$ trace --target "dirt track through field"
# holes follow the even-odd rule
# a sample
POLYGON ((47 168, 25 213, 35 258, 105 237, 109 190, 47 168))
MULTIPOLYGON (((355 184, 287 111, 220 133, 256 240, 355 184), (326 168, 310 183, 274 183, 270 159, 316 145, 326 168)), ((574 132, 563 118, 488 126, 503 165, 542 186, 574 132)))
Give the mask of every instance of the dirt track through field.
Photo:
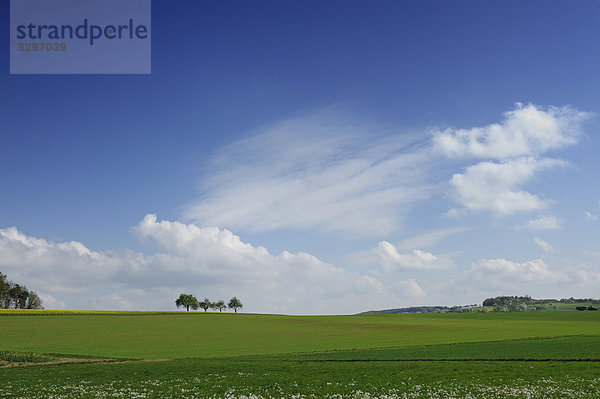
POLYGON ((128 360, 118 359, 101 359, 79 358, 59 358, 46 362, 18 362, 0 361, 0 368, 19 367, 39 366, 81 363, 95 364, 118 363, 150 362, 163 362, 172 360, 174 359, 137 359, 133 360, 127 359, 128 360))

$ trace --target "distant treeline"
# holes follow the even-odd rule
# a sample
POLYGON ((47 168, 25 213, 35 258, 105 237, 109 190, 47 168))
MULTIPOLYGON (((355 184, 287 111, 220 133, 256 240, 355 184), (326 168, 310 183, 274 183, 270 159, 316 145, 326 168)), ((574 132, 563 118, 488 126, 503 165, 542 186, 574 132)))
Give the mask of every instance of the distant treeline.
MULTIPOLYGON (((483 302, 483 306, 513 306, 523 304, 529 304, 532 302, 532 298, 529 296, 500 296, 492 298, 486 298, 483 302)), ((557 302, 557 300, 552 300, 548 303, 557 302)), ((540 301, 536 303, 541 303, 540 301)))
POLYGON ((600 300, 589 298, 575 298, 551 299, 534 299, 529 296, 499 296, 492 298, 488 298, 483 301, 483 306, 512 306, 524 304, 529 305, 535 305, 559 303, 587 303, 600 304, 600 300))
POLYGON ((572 298, 564 298, 559 300, 558 302, 563 303, 587 303, 600 304, 600 299, 586 298, 582 299, 580 298, 576 298, 570 297, 572 298))
POLYGON ((0 308, 9 309, 9 308, 18 309, 43 309, 41 300, 35 291, 30 291, 24 286, 12 282, 8 280, 6 275, 0 272, 0 308))
POLYGON ((478 305, 467 305, 465 306, 454 306, 450 307, 446 306, 423 306, 413 307, 399 308, 382 310, 368 311, 359 314, 369 315, 367 314, 395 314, 418 313, 460 313, 471 312, 473 308, 478 305))
POLYGON ((484 300, 482 306, 477 304, 460 306, 421 306, 368 311, 359 314, 394 314, 417 313, 454 313, 477 312, 487 312, 493 307, 492 311, 500 312, 511 311, 525 311, 551 309, 557 309, 556 304, 562 303, 573 304, 583 303, 600 304, 600 300, 591 298, 578 298, 548 299, 534 299, 529 296, 500 296, 492 298, 488 298, 484 300))

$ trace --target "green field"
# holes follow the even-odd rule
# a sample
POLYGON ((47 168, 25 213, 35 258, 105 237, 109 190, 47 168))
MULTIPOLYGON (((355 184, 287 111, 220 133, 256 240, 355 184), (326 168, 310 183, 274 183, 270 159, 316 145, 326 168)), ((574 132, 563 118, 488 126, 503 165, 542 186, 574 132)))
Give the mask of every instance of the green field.
POLYGON ((185 358, 233 356, 397 347, 468 342, 475 342, 572 335, 600 335, 600 312, 538 312, 504 313, 384 315, 354 316, 290 316, 218 313, 183 313, 179 312, 150 314, 140 312, 117 314, 58 314, 40 315, 12 314, 0 317, 0 349, 126 358, 185 358))
POLYGON ((557 397, 600 397, 600 312, 545 311, 541 312, 338 316, 301 316, 168 312, 7 312, 0 312, 0 350, 0 354, 32 352, 60 357, 111 358, 111 363, 90 363, 42 364, 0 368, 0 397, 171 397, 258 398, 283 397, 380 398, 423 397, 557 397), (135 361, 114 361, 123 359, 139 359, 135 361))

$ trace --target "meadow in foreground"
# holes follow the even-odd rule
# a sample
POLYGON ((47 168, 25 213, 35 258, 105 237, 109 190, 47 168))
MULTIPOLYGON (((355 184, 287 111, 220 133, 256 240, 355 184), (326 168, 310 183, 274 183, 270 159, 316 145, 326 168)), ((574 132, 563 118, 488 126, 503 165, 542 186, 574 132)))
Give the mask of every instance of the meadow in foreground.
POLYGON ((83 356, 108 356, 113 363, 37 365, 0 368, 0 397, 27 398, 98 398, 102 397, 153 398, 515 398, 600 398, 600 318, 596 313, 556 312, 498 314, 300 317, 256 315, 166 314, 76 315, 28 315, 0 317, 0 349, 45 352, 83 356), (141 361, 162 358, 168 361, 141 361), (124 362, 124 357, 139 360, 124 362))
POLYGON ((263 358, 247 361, 231 359, 225 360, 207 360, 190 359, 151 363, 147 362, 23 367, 0 370, 0 397, 16 398, 96 398, 115 397, 140 398, 366 398, 600 398, 600 368, 597 363, 563 362, 501 362, 451 361, 333 362, 287 361, 263 358))

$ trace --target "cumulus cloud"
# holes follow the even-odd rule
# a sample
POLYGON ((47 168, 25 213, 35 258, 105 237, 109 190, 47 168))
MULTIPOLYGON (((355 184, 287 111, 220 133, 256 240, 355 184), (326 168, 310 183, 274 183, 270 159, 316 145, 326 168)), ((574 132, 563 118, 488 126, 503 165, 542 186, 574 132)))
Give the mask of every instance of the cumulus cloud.
POLYGON ((412 205, 429 197, 435 191, 426 173, 433 164, 422 135, 401 134, 382 127, 358 123, 326 112, 281 122, 255 132, 249 137, 224 147, 214 155, 204 176, 202 188, 203 196, 189 205, 185 214, 186 219, 202 224, 223 226, 245 232, 265 232, 284 229, 314 229, 363 235, 380 235, 396 230, 403 220, 403 216, 412 205))
POLYGON ((570 295, 574 292, 592 292, 600 275, 597 265, 552 268, 539 258, 519 263, 502 258, 481 260, 472 264, 467 272, 461 271, 447 256, 418 249, 403 251, 384 240, 376 248, 357 255, 355 261, 367 262, 358 268, 344 268, 326 262, 308 253, 283 251, 272 255, 266 248, 249 244, 227 229, 160 220, 154 215, 148 215, 132 229, 134 234, 153 248, 148 254, 126 251, 93 251, 80 242, 54 242, 26 235, 13 227, 0 230, 0 257, 3 271, 9 278, 37 291, 48 308, 97 309, 174 309, 174 299, 183 292, 213 299, 227 299, 235 295, 241 298, 247 311, 298 314, 353 313, 365 310, 435 303, 444 304, 472 303, 494 291, 500 295, 516 291, 551 296, 570 295))
POLYGON ((593 115, 570 107, 549 107, 545 109, 532 104, 524 105, 518 102, 516 109, 504 113, 504 120, 500 123, 496 123, 485 126, 466 129, 447 129, 435 132, 433 140, 437 149, 447 156, 457 158, 472 158, 503 159, 526 156, 539 155, 548 151, 575 144, 581 135, 581 123, 593 115))
MULTIPOLYGON (((544 108, 531 104, 524 105, 519 102, 515 109, 505 113, 503 121, 485 126, 466 129, 448 129, 434 132, 433 138, 434 148, 439 152, 450 158, 467 159, 479 158, 485 160, 466 168, 464 173, 454 174, 450 181, 455 200, 464 207, 461 211, 490 211, 498 215, 508 215, 519 212, 526 212, 545 208, 548 204, 537 195, 524 190, 523 186, 538 173, 553 167, 569 165, 564 161, 540 156, 551 150, 556 150, 577 143, 582 133, 582 123, 593 115, 570 107, 552 107, 544 108)), ((450 210, 445 216, 452 217, 459 215, 460 210, 450 210)))
POLYGON ((555 216, 551 215, 544 215, 538 217, 534 219, 529 220, 525 225, 521 227, 530 230, 548 230, 561 229, 562 221, 555 216))
POLYGON ((533 240, 535 244, 539 246, 544 252, 551 252, 554 250, 553 246, 548 243, 545 241, 537 237, 536 236, 533 240))
POLYGON ((570 280, 566 275, 559 271, 551 270, 545 262, 541 259, 536 259, 520 263, 501 258, 494 259, 483 259, 472 264, 470 271, 475 275, 478 280, 484 280, 493 284, 520 283, 537 284, 560 283, 570 282, 570 280))
POLYGON ((377 265, 381 267, 384 273, 404 271, 426 271, 443 269, 453 267, 453 262, 449 259, 441 256, 437 256, 429 252, 417 249, 407 252, 399 252, 395 246, 387 241, 380 241, 375 249, 356 253, 351 256, 354 263, 366 265, 377 265))
POLYGON ((8 267, 6 272, 10 271, 10 278, 16 281, 31 281, 33 286, 47 287, 49 292, 39 290, 41 294, 53 292, 80 292, 85 290, 85 286, 91 284, 95 281, 104 280, 116 274, 127 273, 139 267, 139 257, 126 255, 119 256, 110 252, 102 253, 91 251, 81 243, 76 241, 57 243, 38 238, 27 236, 19 231, 14 226, 6 229, 0 229, 0 257, 4 267, 8 267))
POLYGON ((535 173, 555 167, 568 165, 564 161, 546 158, 538 159, 527 157, 501 163, 491 162, 483 162, 467 167, 463 174, 454 174, 450 181, 450 185, 454 188, 456 200, 471 211, 491 211, 499 215, 509 215, 517 212, 538 210, 546 207, 547 203, 535 195, 520 189, 522 185, 534 177, 535 173))
MULTIPOLYGON (((189 292, 214 299, 226 299, 235 295, 242 298, 247 310, 281 313, 346 313, 395 304, 404 296, 389 289, 377 276, 351 272, 323 261, 308 253, 283 251, 277 255, 270 254, 266 248, 246 243, 229 230, 161 220, 150 214, 131 230, 136 236, 157 248, 156 252, 147 255, 126 251, 119 253, 93 251, 78 241, 58 243, 25 235, 13 227, 0 230, 0 257, 3 261, 3 270, 15 281, 22 282, 39 292, 48 307, 60 307, 106 309, 173 309, 173 301, 180 292, 189 292)), ((416 282, 410 286, 413 292, 418 292, 416 282)))

